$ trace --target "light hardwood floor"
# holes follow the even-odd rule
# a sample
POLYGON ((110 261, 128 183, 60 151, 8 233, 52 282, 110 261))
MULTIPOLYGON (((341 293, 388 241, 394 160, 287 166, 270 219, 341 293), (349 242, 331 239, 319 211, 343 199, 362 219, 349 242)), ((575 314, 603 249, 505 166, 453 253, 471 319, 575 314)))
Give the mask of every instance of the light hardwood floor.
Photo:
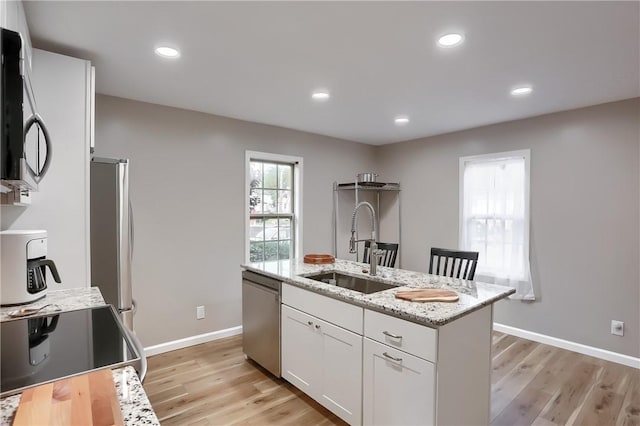
MULTIPOLYGON (((493 425, 591 425, 640 426, 640 370, 635 369, 500 333, 494 331, 493 342, 491 421, 493 425)), ((162 425, 218 425, 235 424, 344 425, 342 421, 285 381, 276 379, 252 362, 245 360, 241 346, 241 335, 150 357, 148 361, 149 368, 144 387, 162 425)))

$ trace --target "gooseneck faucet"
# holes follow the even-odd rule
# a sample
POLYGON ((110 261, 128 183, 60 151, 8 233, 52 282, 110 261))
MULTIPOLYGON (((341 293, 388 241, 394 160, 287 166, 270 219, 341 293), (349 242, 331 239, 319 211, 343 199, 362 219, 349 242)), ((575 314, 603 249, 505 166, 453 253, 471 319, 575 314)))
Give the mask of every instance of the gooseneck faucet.
POLYGON ((377 244, 376 240, 377 236, 377 231, 375 211, 372 205, 369 202, 363 201, 357 204, 352 214, 351 231, 351 237, 349 243, 349 253, 356 253, 356 243, 359 241, 367 241, 365 240, 356 240, 355 236, 357 228, 357 212, 361 207, 366 206, 369 210, 371 215, 372 227, 370 243, 370 275, 375 276, 377 273, 378 258, 383 252, 377 249, 377 244))

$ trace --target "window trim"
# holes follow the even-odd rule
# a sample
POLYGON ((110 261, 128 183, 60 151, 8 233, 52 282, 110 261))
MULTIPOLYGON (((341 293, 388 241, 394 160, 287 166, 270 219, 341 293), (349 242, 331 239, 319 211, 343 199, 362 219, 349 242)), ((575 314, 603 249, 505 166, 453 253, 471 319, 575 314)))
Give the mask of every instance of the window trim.
POLYGON ((530 149, 518 150, 461 157, 459 159, 459 204, 458 208, 459 212, 458 229, 458 248, 463 251, 463 228, 464 188, 464 174, 466 163, 497 161, 512 158, 524 158, 525 170, 525 186, 524 190, 525 202, 525 212, 524 219, 526 224, 524 237, 527 242, 526 246, 524 247, 526 258, 530 259, 530 160, 530 149))
POLYGON ((250 161, 254 160, 258 161, 293 164, 293 201, 294 249, 292 258, 299 258, 301 253, 303 240, 302 239, 303 220, 302 216, 303 196, 302 186, 303 180, 303 158, 301 157, 247 150, 245 153, 245 194, 243 202, 243 206, 245 226, 244 240, 245 258, 246 263, 250 263, 250 244, 249 240, 250 232, 250 223, 249 202, 251 178, 250 167, 250 161))

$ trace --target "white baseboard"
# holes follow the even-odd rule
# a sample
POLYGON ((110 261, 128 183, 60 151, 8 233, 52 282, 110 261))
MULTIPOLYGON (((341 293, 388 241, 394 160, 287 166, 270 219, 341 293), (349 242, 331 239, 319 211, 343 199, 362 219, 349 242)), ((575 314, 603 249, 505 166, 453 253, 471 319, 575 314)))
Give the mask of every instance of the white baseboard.
POLYGON ((493 330, 512 335, 552 346, 576 352, 609 361, 639 369, 640 369, 640 358, 638 358, 586 345, 553 337, 521 329, 493 322, 493 330))
POLYGON ((145 355, 148 357, 166 352, 175 350, 224 338, 240 334, 242 333, 242 325, 230 328, 216 331, 167 342, 151 346, 144 348, 145 355))

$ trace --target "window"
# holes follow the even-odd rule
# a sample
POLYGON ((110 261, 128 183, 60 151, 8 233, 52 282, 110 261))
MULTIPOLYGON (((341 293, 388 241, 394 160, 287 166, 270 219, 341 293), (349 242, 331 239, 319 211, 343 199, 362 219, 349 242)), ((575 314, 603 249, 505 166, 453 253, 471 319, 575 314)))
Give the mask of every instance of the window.
POLYGON ((506 285, 516 288, 515 298, 531 300, 535 299, 531 284, 529 264, 529 150, 460 158, 460 249, 479 252, 476 280, 506 285))
POLYGON ((302 159, 298 158, 253 152, 247 152, 247 199, 248 221, 247 234, 248 238, 247 253, 246 257, 249 262, 257 262, 286 259, 297 257, 297 250, 300 238, 299 233, 300 225, 299 208, 301 165, 302 159))

